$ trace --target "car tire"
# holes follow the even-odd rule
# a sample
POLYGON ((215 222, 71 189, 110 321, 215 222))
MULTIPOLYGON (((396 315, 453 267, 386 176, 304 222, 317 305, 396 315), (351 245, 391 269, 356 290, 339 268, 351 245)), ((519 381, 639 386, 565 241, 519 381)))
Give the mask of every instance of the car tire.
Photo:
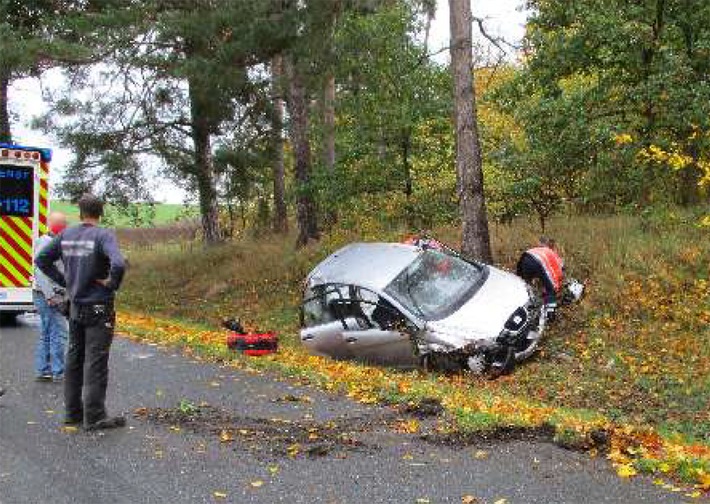
POLYGON ((13 312, 0 312, 0 326, 5 326, 14 325, 16 322, 16 318, 18 314, 13 312))

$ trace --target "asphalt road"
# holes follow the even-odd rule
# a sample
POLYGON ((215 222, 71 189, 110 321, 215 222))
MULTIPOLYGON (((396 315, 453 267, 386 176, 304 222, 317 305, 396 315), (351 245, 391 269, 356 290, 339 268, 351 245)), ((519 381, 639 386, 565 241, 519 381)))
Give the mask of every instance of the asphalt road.
POLYGON ((684 502, 678 494, 670 494, 643 479, 620 480, 605 462, 540 441, 483 441, 473 446, 441 446, 392 429, 402 416, 390 409, 367 406, 271 377, 193 361, 169 350, 116 339, 112 355, 109 408, 131 415, 128 429, 104 433, 67 432, 61 428, 61 385, 34 382, 31 362, 36 329, 30 317, 16 327, 0 327, 0 383, 8 387, 8 394, 0 400, 0 503, 182 503, 211 502, 256 503, 461 503, 464 496, 473 496, 480 503, 564 503, 657 503, 684 502))

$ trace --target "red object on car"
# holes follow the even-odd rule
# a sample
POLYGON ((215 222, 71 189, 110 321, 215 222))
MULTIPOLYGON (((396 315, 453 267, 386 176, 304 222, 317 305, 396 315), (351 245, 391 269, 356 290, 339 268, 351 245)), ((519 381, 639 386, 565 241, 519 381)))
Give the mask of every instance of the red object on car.
POLYGON ((276 334, 272 333, 263 333, 245 334, 233 332, 227 336, 227 345, 231 350, 239 351, 248 356, 262 356, 274 353, 278 350, 278 338, 276 334))

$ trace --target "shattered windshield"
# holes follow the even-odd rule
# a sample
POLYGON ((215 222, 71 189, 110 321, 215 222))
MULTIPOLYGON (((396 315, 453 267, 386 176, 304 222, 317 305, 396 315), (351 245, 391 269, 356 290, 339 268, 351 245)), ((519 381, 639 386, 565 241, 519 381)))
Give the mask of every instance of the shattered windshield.
POLYGON ((456 311, 470 299, 485 279, 487 271, 484 266, 472 264, 454 256, 435 250, 426 250, 412 263, 386 288, 387 292, 413 313, 428 321, 443 319, 456 311))

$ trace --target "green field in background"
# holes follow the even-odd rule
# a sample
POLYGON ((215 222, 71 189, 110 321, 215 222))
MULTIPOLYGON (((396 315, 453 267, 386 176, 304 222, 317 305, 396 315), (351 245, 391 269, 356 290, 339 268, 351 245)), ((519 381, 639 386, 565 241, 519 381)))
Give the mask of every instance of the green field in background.
MULTIPOLYGON (((154 217, 152 223, 155 226, 170 224, 182 219, 194 216, 196 212, 196 207, 179 204, 156 203, 154 206, 154 217)), ((134 223, 130 217, 120 214, 116 209, 109 205, 106 210, 106 223, 112 226, 121 227, 133 227, 134 223)), ((66 201, 54 200, 50 203, 52 211, 59 211, 65 213, 69 218, 71 222, 77 222, 79 219, 79 212, 77 206, 66 201)), ((149 208, 146 204, 145 214, 148 215, 149 208)), ((145 227, 151 224, 144 224, 145 227)))

